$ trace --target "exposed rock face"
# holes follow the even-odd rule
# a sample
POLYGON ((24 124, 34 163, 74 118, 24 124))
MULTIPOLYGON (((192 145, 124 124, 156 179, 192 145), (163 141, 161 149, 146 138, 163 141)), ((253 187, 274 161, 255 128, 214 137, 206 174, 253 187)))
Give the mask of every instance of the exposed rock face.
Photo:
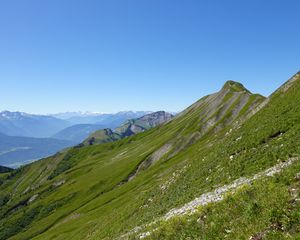
POLYGON ((33 195, 28 201, 28 203, 31 203, 37 199, 39 195, 37 194, 33 195))
POLYGON ((128 178, 128 181, 132 180, 139 172, 148 168, 152 165, 156 163, 158 161, 172 149, 172 145, 170 144, 166 144, 160 148, 153 153, 139 165, 135 172, 128 178))
POLYGON ((151 128, 155 127, 168 121, 172 119, 173 115, 164 111, 160 111, 148 114, 140 118, 129 120, 119 127, 114 130, 110 129, 104 129, 97 131, 91 135, 84 142, 85 145, 91 145, 98 144, 115 141, 147 130, 151 128))
POLYGON ((149 129, 157 126, 172 119, 173 115, 164 111, 160 111, 149 114, 148 114, 140 118, 127 121, 125 124, 115 130, 115 132, 119 134, 123 137, 124 137, 139 133, 149 129))
POLYGON ((172 119, 173 117, 173 115, 167 112, 163 111, 158 111, 144 116, 135 120, 136 123, 143 122, 147 124, 151 127, 155 127, 156 126, 172 119))

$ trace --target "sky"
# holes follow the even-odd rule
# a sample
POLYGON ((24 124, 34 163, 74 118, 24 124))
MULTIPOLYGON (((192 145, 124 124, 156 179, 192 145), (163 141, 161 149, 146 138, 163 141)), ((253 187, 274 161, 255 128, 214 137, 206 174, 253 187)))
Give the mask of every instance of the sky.
POLYGON ((227 79, 241 82, 252 92, 268 95, 300 69, 300 35, 299 0, 136 0, 0 0, 0 110, 21 111, 40 114, 74 111, 114 112, 128 110, 165 110, 174 112, 182 110, 203 96, 219 90, 227 79))

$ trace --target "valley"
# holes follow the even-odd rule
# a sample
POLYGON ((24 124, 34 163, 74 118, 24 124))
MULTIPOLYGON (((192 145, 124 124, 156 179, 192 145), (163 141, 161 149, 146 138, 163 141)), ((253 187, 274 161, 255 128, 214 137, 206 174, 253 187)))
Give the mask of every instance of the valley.
POLYGON ((300 74, 298 73, 271 95, 266 98, 258 94, 253 94, 241 84, 233 81, 226 82, 219 92, 204 97, 173 118, 152 128, 122 139, 72 147, 68 150, 25 166, 1 177, 1 216, 0 239, 141 239, 214 239, 214 237, 237 239, 254 239, 259 235, 280 239, 288 234, 294 238, 298 238, 299 206, 298 196, 299 190, 299 135, 300 124, 298 117, 300 110, 296 100, 300 98, 300 74))
POLYGON ((85 140, 89 135, 98 130, 110 127, 118 127, 126 121, 133 119, 147 113, 142 111, 138 112, 120 112, 115 114, 75 113, 62 113, 54 116, 36 115, 19 112, 14 112, 4 111, 0 113, 0 165, 3 165, 16 168, 17 167, 54 154, 67 148, 79 144, 85 140), (88 121, 90 124, 80 124, 88 121), (55 116, 61 117, 56 118, 55 116))

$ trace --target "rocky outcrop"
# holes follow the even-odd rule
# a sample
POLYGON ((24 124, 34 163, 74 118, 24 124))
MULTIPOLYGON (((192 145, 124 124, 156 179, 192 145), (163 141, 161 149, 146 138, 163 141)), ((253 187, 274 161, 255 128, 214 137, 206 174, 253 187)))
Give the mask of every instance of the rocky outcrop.
POLYGON ((122 239, 128 239, 129 235, 138 234, 139 238, 142 239, 151 235, 157 228, 153 228, 151 231, 143 232, 141 231, 152 226, 152 227, 157 223, 170 220, 175 217, 180 217, 186 215, 192 215, 198 211, 199 207, 209 205, 207 204, 218 202, 223 200, 227 194, 233 194, 239 189, 243 186, 251 184, 254 181, 260 179, 264 177, 271 177, 280 172, 286 168, 290 166, 298 160, 298 158, 291 158, 286 161, 279 163, 274 166, 256 174, 249 178, 243 177, 237 179, 230 184, 217 188, 210 192, 202 194, 202 195, 181 207, 172 209, 162 217, 148 224, 143 226, 139 226, 135 228, 131 231, 124 235, 119 238, 122 239))
POLYGON ((107 142, 111 142, 140 133, 164 123, 172 119, 173 115, 164 111, 160 111, 151 113, 139 118, 135 119, 129 120, 119 127, 114 130, 110 129, 104 129, 97 131, 91 135, 84 142, 85 145, 92 145, 99 144, 107 142))
POLYGON ((172 119, 173 115, 164 111, 160 111, 149 114, 137 119, 133 119, 128 121, 120 127, 115 129, 115 132, 119 134, 123 137, 130 136, 147 130, 151 128, 155 127, 168 121, 172 119))

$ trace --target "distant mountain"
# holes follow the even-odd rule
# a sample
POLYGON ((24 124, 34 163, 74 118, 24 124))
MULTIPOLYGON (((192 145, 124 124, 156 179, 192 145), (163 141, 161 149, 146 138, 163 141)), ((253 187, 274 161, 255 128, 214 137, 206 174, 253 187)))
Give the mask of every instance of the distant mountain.
POLYGON ((138 118, 150 113, 152 113, 148 111, 121 111, 123 112, 113 113, 104 113, 82 112, 71 112, 61 113, 52 115, 50 116, 55 117, 70 122, 74 125, 81 124, 91 124, 104 125, 108 128, 115 128, 119 126, 125 122, 126 121, 130 119, 138 118))
POLYGON ((115 131, 118 134, 122 137, 126 137, 129 136, 145 131, 149 129, 157 126, 163 123, 172 119, 173 115, 164 111, 160 111, 152 113, 151 113, 136 119, 133 119, 129 120, 124 124, 120 127, 116 128, 115 131))
POLYGON ((104 143, 113 142, 121 139, 122 137, 121 135, 115 132, 109 128, 105 128, 107 129, 102 129, 95 132, 88 137, 83 143, 83 145, 87 146, 91 145, 95 145, 104 143))
POLYGON ((115 141, 123 138, 131 136, 157 126, 172 119, 173 115, 164 111, 160 111, 151 113, 136 119, 129 120, 119 127, 114 130, 108 128, 97 131, 89 136, 84 142, 85 145, 91 145, 98 144, 115 141))
POLYGON ((8 136, 0 133, 0 165, 6 166, 15 167, 19 166, 37 159, 43 158, 53 154, 63 149, 71 146, 76 144, 70 141, 61 140, 48 138, 38 138, 22 137, 8 136))
POLYGON ((125 112, 121 112, 114 114, 93 113, 89 112, 77 112, 61 113, 52 116, 63 118, 68 121, 73 123, 80 122, 90 122, 86 123, 76 124, 60 131, 52 136, 53 138, 65 140, 70 140, 79 143, 85 139, 92 133, 98 130, 107 128, 111 129, 115 129, 115 128, 120 126, 128 121, 134 121, 132 119, 140 118, 142 116, 149 114, 149 112, 142 111, 136 112, 130 111, 125 112))
POLYGON ((15 167, 31 161, 45 157, 55 153, 60 150, 70 146, 75 145, 81 142, 85 139, 92 133, 100 129, 109 128, 113 129, 121 125, 129 119, 141 117, 147 113, 143 111, 136 112, 130 111, 113 114, 91 113, 87 112, 83 113, 63 113, 51 116, 35 115, 22 112, 16 112, 4 111, 0 113, 0 165, 11 166, 15 167), (78 124, 72 125, 77 122, 92 122, 88 124, 78 124))
POLYGON ((136 111, 138 112, 130 111, 123 111, 125 112, 121 112, 114 114, 109 114, 104 117, 106 118, 104 118, 99 121, 97 121, 97 125, 98 124, 104 125, 110 128, 114 128, 118 127, 126 122, 127 120, 139 118, 146 115, 152 113, 148 111, 136 111))
POLYGON ((62 130, 56 134, 52 136, 53 138, 57 139, 73 141, 74 142, 79 143, 83 141, 85 139, 92 133, 100 129, 102 129, 106 127, 102 125, 90 124, 78 124, 70 127, 66 128, 62 130))
POLYGON ((71 118, 78 117, 90 117, 99 116, 107 113, 97 112, 91 112, 87 111, 83 112, 84 111, 80 111, 76 112, 63 112, 49 115, 59 119, 67 120, 71 118))
POLYGON ((40 138, 41 137, 48 137, 69 126, 70 126, 70 123, 64 120, 58 119, 54 117, 50 116, 37 115, 29 114, 21 112, 16 112, 4 111, 0 113, 0 133, 2 133, 11 136, 17 136, 36 137, 40 138))
MULTIPOLYGON (((5 167, 0 165, 0 173, 5 173, 9 172, 13 170, 12 168, 5 167)), ((0 181, 1 181, 1 180, 0 179, 0 181)))

